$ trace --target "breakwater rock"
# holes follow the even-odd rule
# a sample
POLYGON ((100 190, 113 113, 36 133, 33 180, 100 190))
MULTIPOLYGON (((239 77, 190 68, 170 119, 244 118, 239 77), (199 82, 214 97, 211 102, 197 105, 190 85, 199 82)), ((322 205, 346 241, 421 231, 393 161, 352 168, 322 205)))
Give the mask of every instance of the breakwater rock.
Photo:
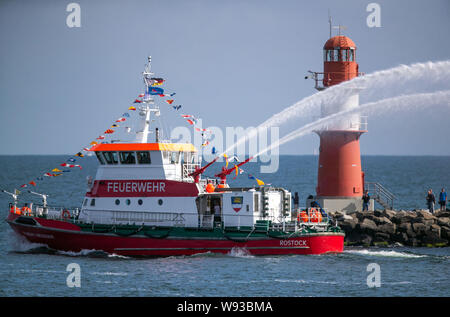
POLYGON ((368 246, 400 244, 410 246, 417 246, 440 247, 450 245, 450 211, 438 211, 432 214, 426 210, 403 211, 383 210, 376 210, 374 211, 356 212, 349 214, 342 212, 329 212, 330 215, 346 233, 345 241, 346 245, 363 245, 368 246))

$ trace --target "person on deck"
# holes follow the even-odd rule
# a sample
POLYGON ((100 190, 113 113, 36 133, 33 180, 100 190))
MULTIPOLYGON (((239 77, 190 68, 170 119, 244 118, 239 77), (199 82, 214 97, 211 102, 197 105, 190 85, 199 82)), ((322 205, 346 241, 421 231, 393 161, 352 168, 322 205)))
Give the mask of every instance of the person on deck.
POLYGON ((434 213, 435 196, 432 191, 432 189, 429 189, 428 194, 426 197, 428 208, 430 213, 434 213))
POLYGON ((30 215, 31 213, 31 209, 29 208, 27 203, 25 203, 23 207, 21 209, 21 214, 26 215, 30 215))
POLYGON ((447 198, 447 194, 444 188, 442 188, 440 194, 439 192, 439 197, 440 211, 445 211, 446 209, 447 198))

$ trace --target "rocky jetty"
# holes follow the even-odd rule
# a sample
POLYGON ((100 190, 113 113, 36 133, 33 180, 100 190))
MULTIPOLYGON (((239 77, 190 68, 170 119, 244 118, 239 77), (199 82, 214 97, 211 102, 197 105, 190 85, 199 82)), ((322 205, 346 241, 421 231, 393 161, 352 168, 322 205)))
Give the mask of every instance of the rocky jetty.
POLYGON ((450 211, 438 211, 432 214, 426 210, 403 211, 383 210, 378 210, 374 211, 356 212, 349 214, 337 211, 329 213, 338 224, 346 233, 345 242, 346 245, 385 246, 397 244, 401 244, 407 246, 417 246, 440 247, 450 245, 450 211))

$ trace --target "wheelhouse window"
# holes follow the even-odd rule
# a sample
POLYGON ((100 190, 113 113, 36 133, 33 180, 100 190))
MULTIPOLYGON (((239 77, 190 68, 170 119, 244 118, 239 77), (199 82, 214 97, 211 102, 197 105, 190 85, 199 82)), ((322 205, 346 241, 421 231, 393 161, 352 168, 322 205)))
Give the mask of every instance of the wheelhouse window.
POLYGON ((118 164, 118 157, 117 152, 102 152, 103 156, 105 159, 107 164, 118 164))
POLYGON ((106 164, 104 159, 99 152, 95 152, 96 155, 98 160, 99 161, 101 165, 105 165, 106 164))
POLYGON ((166 151, 162 151, 163 161, 163 163, 169 163, 169 160, 170 152, 166 151))
POLYGON ((136 164, 136 160, 135 153, 133 152, 119 152, 120 160, 121 164, 136 164))
POLYGON ((179 161, 179 152, 171 152, 171 164, 177 164, 179 161))
POLYGON ((137 159, 139 164, 151 164, 150 152, 146 151, 144 152, 136 152, 137 154, 137 159))

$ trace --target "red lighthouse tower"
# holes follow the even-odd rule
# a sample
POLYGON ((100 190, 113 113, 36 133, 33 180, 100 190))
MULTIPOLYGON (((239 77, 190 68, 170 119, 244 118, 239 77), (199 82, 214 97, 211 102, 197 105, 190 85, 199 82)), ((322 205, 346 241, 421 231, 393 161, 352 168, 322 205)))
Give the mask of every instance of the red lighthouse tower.
MULTIPOLYGON (((344 119, 335 122, 324 129, 316 132, 320 138, 318 177, 315 200, 324 208, 330 210, 342 210, 350 212, 362 209, 362 197, 364 189, 364 175, 361 166, 359 138, 367 129, 367 119, 358 115, 352 115, 344 119)), ((356 46, 350 38, 340 35, 329 38, 323 47, 324 59, 324 69, 323 73, 312 72, 316 89, 322 90, 352 79, 360 75, 356 58, 356 46)), ((338 101, 331 104, 321 104, 321 117, 323 118, 339 112, 359 107, 359 92, 362 88, 350 87, 341 92, 343 96, 338 101)))

